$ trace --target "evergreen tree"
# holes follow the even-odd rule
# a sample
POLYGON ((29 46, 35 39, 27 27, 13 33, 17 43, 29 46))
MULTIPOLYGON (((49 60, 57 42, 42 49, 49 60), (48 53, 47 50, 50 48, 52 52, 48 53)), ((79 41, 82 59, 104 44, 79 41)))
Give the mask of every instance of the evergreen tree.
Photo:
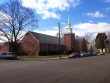
POLYGON ((98 33, 95 40, 95 44, 96 48, 101 49, 102 49, 102 53, 103 51, 103 50, 105 47, 105 42, 107 39, 107 37, 105 33, 98 33))

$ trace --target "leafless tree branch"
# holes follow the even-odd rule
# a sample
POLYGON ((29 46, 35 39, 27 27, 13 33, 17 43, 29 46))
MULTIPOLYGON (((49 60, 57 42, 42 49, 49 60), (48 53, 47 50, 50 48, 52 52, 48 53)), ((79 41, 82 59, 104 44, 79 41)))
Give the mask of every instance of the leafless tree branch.
MULTIPOLYGON (((18 41, 24 36, 19 34, 23 33, 21 32, 26 30, 29 29, 30 29, 34 27, 37 27, 38 22, 37 17, 33 11, 31 10, 33 9, 27 8, 22 6, 22 2, 21 4, 18 0, 10 0, 10 1, 1 5, 0 6, 0 24, 1 22, 0 27, 0 31, 2 34, 0 35, 4 37, 9 40, 7 41, 12 44, 13 51, 15 51, 14 48, 15 50, 17 41, 18 41)), ((0 40, 3 40, 4 41, 1 37, 0 40)))

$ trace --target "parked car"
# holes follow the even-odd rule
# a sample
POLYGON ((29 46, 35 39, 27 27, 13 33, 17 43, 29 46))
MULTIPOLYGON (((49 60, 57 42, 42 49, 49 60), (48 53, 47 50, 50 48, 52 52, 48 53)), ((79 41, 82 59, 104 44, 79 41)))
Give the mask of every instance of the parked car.
POLYGON ((0 59, 4 59, 6 55, 6 53, 0 53, 0 59))
POLYGON ((94 54, 92 52, 88 52, 87 55, 88 56, 92 56, 94 54))
POLYGON ((71 53, 69 56, 69 58, 74 58, 79 57, 80 59, 80 56, 81 58, 80 53, 71 53))
POLYGON ((98 54, 95 52, 93 52, 93 55, 96 56, 98 54))
POLYGON ((6 58, 11 59, 17 59, 17 57, 14 52, 7 52, 5 58, 8 59, 6 58))
POLYGON ((87 53, 86 52, 82 52, 80 53, 81 57, 87 56, 87 53))
POLYGON ((101 55, 105 55, 105 53, 103 52, 98 53, 101 55))

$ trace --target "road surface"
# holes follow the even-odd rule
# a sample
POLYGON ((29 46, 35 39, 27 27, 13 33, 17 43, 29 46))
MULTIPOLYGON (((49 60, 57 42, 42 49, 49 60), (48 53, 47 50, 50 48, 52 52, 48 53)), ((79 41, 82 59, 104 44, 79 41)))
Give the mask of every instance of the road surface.
POLYGON ((40 61, 36 60, 32 61, 12 60, 0 60, 0 83, 110 83, 110 55, 101 55, 99 56, 86 57, 82 58, 70 59, 46 60, 40 61))

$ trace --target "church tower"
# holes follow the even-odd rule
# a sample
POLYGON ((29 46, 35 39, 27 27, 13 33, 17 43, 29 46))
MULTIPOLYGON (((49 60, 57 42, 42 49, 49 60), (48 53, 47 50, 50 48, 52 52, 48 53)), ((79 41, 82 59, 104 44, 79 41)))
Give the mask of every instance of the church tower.
POLYGON ((66 31, 64 35, 64 43, 66 47, 66 50, 73 50, 74 48, 74 46, 75 42, 74 44, 75 40, 75 35, 72 31, 70 20, 70 17, 68 17, 68 28, 67 26, 66 31))
POLYGON ((67 29, 67 33, 71 33, 72 35, 72 30, 70 21, 70 17, 68 15, 68 28, 65 29, 67 29))

